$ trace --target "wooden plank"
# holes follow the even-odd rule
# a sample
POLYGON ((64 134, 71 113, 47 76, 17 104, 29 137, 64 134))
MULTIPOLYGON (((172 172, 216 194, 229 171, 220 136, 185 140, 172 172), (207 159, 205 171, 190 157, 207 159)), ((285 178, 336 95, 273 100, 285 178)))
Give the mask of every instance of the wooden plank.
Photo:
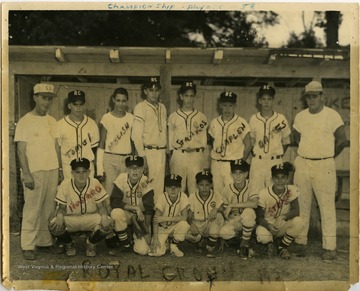
POLYGON ((61 49, 59 48, 58 47, 55 51, 55 59, 59 62, 65 62, 65 57, 61 49))
POLYGON ((162 65, 160 69, 160 80, 162 88, 162 100, 161 100, 164 104, 166 108, 171 108, 171 80, 172 74, 170 65, 162 65))

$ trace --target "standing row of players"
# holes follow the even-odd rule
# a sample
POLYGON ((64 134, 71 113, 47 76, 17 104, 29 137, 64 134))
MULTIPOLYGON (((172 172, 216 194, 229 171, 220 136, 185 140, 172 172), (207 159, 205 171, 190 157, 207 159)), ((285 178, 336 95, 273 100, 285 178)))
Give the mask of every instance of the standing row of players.
MULTIPOLYGON (((34 98, 36 105, 33 111, 24 116, 17 125, 15 140, 18 144, 19 158, 25 190, 25 200, 22 229, 22 249, 33 258, 35 247, 50 247, 49 234, 42 238, 38 231, 53 217, 52 207, 48 207, 53 201, 56 191, 56 181, 71 177, 71 161, 87 158, 90 162, 91 177, 94 173, 94 164, 96 151, 96 176, 103 182, 108 193, 112 193, 114 182, 120 173, 125 171, 125 158, 134 152, 131 141, 133 141, 137 155, 143 158, 145 171, 154 190, 154 201, 163 193, 167 148, 172 154, 170 161, 170 172, 182 177, 181 189, 193 193, 196 189, 195 175, 208 167, 206 153, 208 143, 211 147, 211 170, 214 176, 213 183, 214 192, 220 193, 225 186, 233 182, 230 167, 230 161, 247 159, 252 150, 253 156, 250 174, 251 186, 250 193, 258 194, 261 189, 271 184, 271 167, 282 162, 282 156, 289 142, 290 128, 284 116, 273 111, 274 88, 266 84, 259 89, 258 102, 261 107, 260 112, 250 118, 249 123, 234 113, 237 95, 232 92, 223 92, 219 99, 221 115, 208 124, 206 117, 193 107, 197 87, 191 81, 183 83, 178 93, 183 104, 180 109, 170 115, 167 122, 166 107, 158 101, 161 88, 158 78, 152 78, 143 86, 146 99, 135 106, 133 115, 126 111, 128 99, 127 91, 122 88, 116 89, 111 98, 113 110, 103 116, 100 122, 100 139, 96 123, 84 114, 85 92, 78 90, 70 92, 68 96, 70 114, 57 122, 46 113, 54 96, 54 89, 52 85, 38 84, 34 86, 34 98), (43 207, 48 209, 46 213, 40 214, 43 207), (38 195, 32 195, 32 191, 42 192, 38 195), (38 220, 38 215, 44 215, 42 219, 38 220), (35 196, 39 199, 29 198, 35 196)), ((295 183, 300 187, 300 208, 305 227, 297 242, 306 246, 312 194, 313 189, 319 202, 322 222, 324 258, 335 258, 336 240, 336 218, 334 201, 335 189, 335 166, 333 158, 348 144, 342 120, 338 113, 324 105, 321 83, 313 81, 305 87, 305 95, 309 108, 301 112, 294 118, 294 136, 299 145, 298 156, 295 162, 295 183)), ((79 195, 78 200, 82 206, 82 200, 79 195)))

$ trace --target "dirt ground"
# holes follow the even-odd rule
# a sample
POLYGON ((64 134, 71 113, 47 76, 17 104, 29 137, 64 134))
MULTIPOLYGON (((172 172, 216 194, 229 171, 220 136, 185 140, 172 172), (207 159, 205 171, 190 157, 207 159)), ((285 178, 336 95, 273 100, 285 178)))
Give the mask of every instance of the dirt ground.
POLYGON ((101 281, 135 282, 174 281, 208 281, 212 279, 216 281, 258 281, 262 282, 287 281, 349 281, 349 237, 338 237, 338 258, 332 262, 322 262, 321 257, 321 245, 320 238, 312 238, 309 243, 306 257, 298 257, 293 252, 291 260, 283 260, 277 257, 269 259, 260 254, 262 246, 255 244, 254 249, 257 254, 248 260, 241 259, 236 253, 235 249, 230 247, 225 249, 223 253, 214 258, 208 258, 204 255, 195 252, 193 245, 187 242, 182 243, 179 248, 183 250, 186 255, 182 258, 176 258, 168 254, 157 258, 139 255, 132 253, 124 253, 117 257, 109 256, 107 247, 102 242, 98 247, 98 255, 93 258, 86 257, 84 245, 85 237, 76 237, 77 256, 68 258, 65 254, 57 255, 38 252, 36 261, 27 261, 23 259, 20 246, 20 236, 10 235, 10 280, 44 280, 101 281))

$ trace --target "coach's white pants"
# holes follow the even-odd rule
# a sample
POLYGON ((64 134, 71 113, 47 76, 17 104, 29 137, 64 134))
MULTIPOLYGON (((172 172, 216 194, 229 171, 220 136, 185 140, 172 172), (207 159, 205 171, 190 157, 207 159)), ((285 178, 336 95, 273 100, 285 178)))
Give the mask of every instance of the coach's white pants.
POLYGON ((212 159, 211 164, 211 171, 213 175, 213 184, 214 192, 221 193, 221 192, 226 184, 227 185, 233 183, 233 179, 231 175, 230 161, 226 162, 218 161, 212 159))
POLYGON ((336 180, 336 172, 334 159, 319 160, 317 161, 305 159, 298 156, 294 161, 295 168, 294 183, 298 186, 300 193, 298 200, 299 200, 300 210, 300 216, 303 220, 305 226, 301 234, 296 240, 297 243, 302 244, 307 244, 307 238, 308 234, 311 208, 313 192, 314 192, 320 209, 322 234, 322 248, 328 250, 336 250, 336 213, 335 202, 336 180))
POLYGON ((53 170, 45 171, 38 171, 31 173, 34 180, 34 189, 30 190, 23 185, 24 189, 24 199, 25 203, 23 209, 23 215, 21 233, 21 246, 23 250, 34 250, 36 246, 51 246, 53 242, 52 237, 48 228, 49 221, 54 217, 55 207, 55 199, 58 182, 58 169, 53 170))

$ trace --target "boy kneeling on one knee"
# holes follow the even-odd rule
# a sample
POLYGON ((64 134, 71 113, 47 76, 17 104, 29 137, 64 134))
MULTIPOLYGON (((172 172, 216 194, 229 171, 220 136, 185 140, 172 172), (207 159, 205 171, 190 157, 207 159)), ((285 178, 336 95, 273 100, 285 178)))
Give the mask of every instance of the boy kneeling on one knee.
POLYGON ((287 248, 301 232, 304 226, 303 220, 299 217, 299 205, 298 201, 299 191, 296 185, 288 185, 288 180, 289 174, 293 167, 289 162, 287 162, 273 166, 271 170, 273 185, 259 191, 259 199, 257 213, 258 226, 256 230, 257 241, 263 244, 266 244, 266 252, 268 256, 272 256, 274 252, 273 242, 273 238, 282 238, 277 251, 280 257, 284 259, 290 259, 290 254, 287 248))
POLYGON ((76 256, 76 251, 75 246, 70 234, 71 232, 88 231, 92 232, 86 242, 86 256, 92 257, 96 255, 96 244, 106 237, 106 235, 112 231, 113 223, 112 219, 108 216, 106 207, 104 202, 108 195, 103 187, 97 179, 89 177, 90 173, 90 161, 85 158, 77 160, 73 160, 70 165, 72 170, 72 178, 64 180, 59 187, 55 200, 58 204, 58 208, 56 217, 52 219, 49 225, 50 232, 62 243, 65 244, 66 256, 76 256))

